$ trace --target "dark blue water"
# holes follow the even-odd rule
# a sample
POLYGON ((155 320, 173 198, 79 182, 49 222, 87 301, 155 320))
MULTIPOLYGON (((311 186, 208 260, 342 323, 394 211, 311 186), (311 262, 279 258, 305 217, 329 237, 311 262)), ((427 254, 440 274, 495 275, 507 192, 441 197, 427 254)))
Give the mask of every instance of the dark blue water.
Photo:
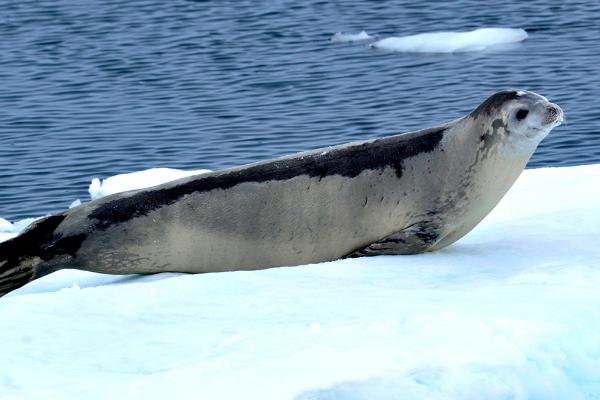
POLYGON ((422 128, 466 114, 493 91, 510 87, 533 90, 560 104, 566 112, 568 124, 553 131, 531 160, 530 166, 558 166, 600 162, 600 29, 600 3, 593 0, 560 3, 508 0, 492 6, 466 0, 443 3, 340 1, 197 1, 169 0, 111 1, 54 0, 3 2, 0 17, 0 216, 11 219, 59 211, 76 198, 86 199, 89 179, 160 166, 186 169, 203 168, 216 169, 307 149, 422 128), (462 30, 497 26, 527 29, 530 37, 525 42, 499 51, 439 55, 390 53, 359 44, 334 44, 327 41, 336 31, 357 32, 364 29, 380 37, 397 36, 440 30, 462 30))

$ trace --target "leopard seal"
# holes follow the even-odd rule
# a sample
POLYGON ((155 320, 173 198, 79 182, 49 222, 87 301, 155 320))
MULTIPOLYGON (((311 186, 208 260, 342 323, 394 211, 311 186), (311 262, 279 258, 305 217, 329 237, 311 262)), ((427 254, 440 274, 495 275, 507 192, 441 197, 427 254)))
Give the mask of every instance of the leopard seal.
POLYGON ((515 181, 540 142, 563 118, 562 109, 542 96, 525 90, 505 90, 492 95, 465 117, 434 127, 407 133, 309 151, 270 160, 184 178, 154 187, 111 195, 42 219, 15 238, 0 244, 0 295, 59 269, 72 268, 111 274, 174 272, 194 273, 260 269, 330 261, 345 257, 386 254, 412 254, 441 249, 465 235, 489 213, 515 181))

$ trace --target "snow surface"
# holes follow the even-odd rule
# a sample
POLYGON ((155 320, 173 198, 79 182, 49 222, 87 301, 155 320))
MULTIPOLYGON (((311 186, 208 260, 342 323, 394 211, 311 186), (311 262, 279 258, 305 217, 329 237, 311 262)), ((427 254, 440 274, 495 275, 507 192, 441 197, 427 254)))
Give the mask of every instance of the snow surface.
POLYGON ((337 399, 600 399, 600 390, 600 216, 600 165, 526 170, 497 208, 472 232, 457 243, 439 252, 413 256, 387 256, 355 259, 291 268, 195 275, 111 276, 70 270, 58 271, 0 299, 0 399, 97 399, 116 398, 145 399, 337 399))
POLYGON ((373 47, 400 52, 450 53, 457 52, 464 52, 485 50, 493 46, 503 45, 511 43, 524 41, 528 36, 524 29, 500 28, 482 28, 466 32, 435 32, 399 37, 391 37, 382 39, 372 44, 373 47))
POLYGON ((366 41, 375 38, 370 35, 364 30, 356 34, 337 32, 332 36, 331 41, 335 43, 354 42, 366 41))

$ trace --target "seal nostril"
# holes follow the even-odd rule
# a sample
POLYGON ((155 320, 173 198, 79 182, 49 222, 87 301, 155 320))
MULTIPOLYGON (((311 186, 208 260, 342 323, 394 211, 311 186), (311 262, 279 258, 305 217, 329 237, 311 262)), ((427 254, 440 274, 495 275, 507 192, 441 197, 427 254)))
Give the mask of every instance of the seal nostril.
POLYGON ((563 121, 563 114, 561 108, 556 105, 552 103, 551 103, 543 105, 546 112, 545 123, 553 123, 558 121, 559 123, 563 121))
POLYGON ((547 111, 550 115, 555 116, 559 114, 557 107, 549 104, 545 106, 545 107, 547 111))

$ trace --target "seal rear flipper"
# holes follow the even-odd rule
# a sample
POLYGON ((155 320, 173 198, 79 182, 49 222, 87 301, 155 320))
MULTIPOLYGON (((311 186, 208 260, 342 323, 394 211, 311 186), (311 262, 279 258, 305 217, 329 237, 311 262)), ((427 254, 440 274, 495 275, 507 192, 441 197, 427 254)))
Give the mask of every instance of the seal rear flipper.
MULTIPOLYGON (((30 265, 19 263, 12 263, 8 260, 5 259, 0 262, 0 297, 26 284, 34 279, 34 268, 30 265)), ((0 251, 2 251, 1 246, 0 251)))
POLYGON ((430 223, 416 223, 402 230, 387 236, 378 241, 374 242, 363 248, 358 249, 347 255, 343 258, 352 258, 368 256, 389 255, 408 255, 422 253, 428 250, 439 240, 440 236, 435 226, 430 223))
POLYGON ((7 241, 0 243, 0 297, 38 278, 42 277, 66 266, 72 258, 71 254, 73 237, 64 237, 55 231, 65 217, 64 213, 44 218, 35 222, 21 234, 7 241))
POLYGON ((0 297, 10 292, 23 286, 36 278, 44 276, 52 271, 45 272, 43 267, 40 269, 41 260, 39 257, 31 256, 28 248, 27 239, 20 236, 18 236, 7 241, 0 243, 0 297))

